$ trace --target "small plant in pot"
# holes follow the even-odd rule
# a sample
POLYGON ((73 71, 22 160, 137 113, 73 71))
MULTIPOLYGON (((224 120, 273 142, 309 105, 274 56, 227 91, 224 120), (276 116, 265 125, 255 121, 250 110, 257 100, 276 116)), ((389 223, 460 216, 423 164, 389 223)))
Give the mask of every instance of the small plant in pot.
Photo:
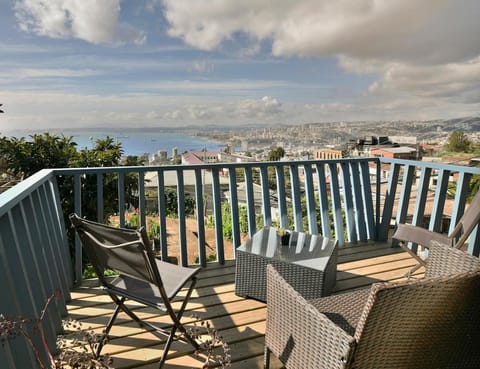
POLYGON ((287 230, 282 228, 277 229, 277 233, 280 237, 280 244, 283 245, 289 245, 290 237, 290 231, 287 230))

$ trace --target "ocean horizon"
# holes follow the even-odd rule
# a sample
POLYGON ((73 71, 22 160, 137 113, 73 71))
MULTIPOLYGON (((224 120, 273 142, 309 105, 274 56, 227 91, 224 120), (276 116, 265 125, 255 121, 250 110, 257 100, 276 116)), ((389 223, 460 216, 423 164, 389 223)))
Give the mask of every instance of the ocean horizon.
POLYGON ((151 128, 125 129, 116 128, 100 130, 98 129, 54 130, 24 131, 13 131, 2 133, 6 137, 24 137, 28 140, 31 135, 47 132, 54 134, 68 136, 72 136, 78 150, 85 148, 90 149, 95 145, 96 140, 105 138, 108 136, 121 143, 124 155, 141 156, 148 153, 150 158, 154 154, 162 150, 167 152, 168 157, 171 157, 173 149, 176 148, 179 154, 188 151, 199 151, 203 150, 212 151, 217 151, 226 146, 226 143, 222 143, 214 142, 206 138, 182 131, 176 132, 172 130, 166 131, 161 129, 157 130, 151 128))

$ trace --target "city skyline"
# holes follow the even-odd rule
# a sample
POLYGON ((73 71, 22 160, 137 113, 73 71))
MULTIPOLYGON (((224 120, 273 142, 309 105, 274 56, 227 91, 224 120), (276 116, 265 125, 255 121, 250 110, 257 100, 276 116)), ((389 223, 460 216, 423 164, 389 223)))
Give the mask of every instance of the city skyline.
POLYGON ((0 118, 0 133, 18 129, 36 129, 84 127, 189 126, 221 125, 234 127, 244 124, 296 124, 326 121, 436 119, 480 115, 480 22, 480 3, 473 1, 370 1, 285 0, 276 2, 254 0, 236 1, 207 1, 150 0, 134 1, 106 0, 99 2, 87 0, 0 0, 2 11, 0 15, 0 102, 5 113, 0 118))

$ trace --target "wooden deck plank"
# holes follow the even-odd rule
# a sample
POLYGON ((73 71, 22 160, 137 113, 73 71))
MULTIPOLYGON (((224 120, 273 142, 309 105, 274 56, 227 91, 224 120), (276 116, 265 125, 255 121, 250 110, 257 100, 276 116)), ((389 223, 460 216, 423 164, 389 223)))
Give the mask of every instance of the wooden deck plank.
MULTIPOLYGON (((182 321, 191 328, 198 318, 210 321, 230 346, 232 357, 232 368, 239 369, 262 368, 266 309, 266 304, 255 300, 240 297, 234 294, 235 268, 235 261, 227 261, 225 265, 212 264, 198 273, 199 280, 182 321)), ((414 260, 398 249, 369 243, 352 247, 348 246, 339 250, 339 261, 335 293, 366 287, 374 281, 398 280, 404 278, 405 273, 415 264, 414 260)), ((129 317, 121 313, 111 332, 111 339, 104 349, 104 353, 112 354, 115 368, 122 369, 136 368, 141 369, 157 369, 163 340, 131 321, 129 317)), ((113 306, 108 297, 97 288, 81 287, 72 291, 72 300, 68 306, 71 317, 80 320, 87 327, 91 327, 98 332, 102 331, 112 311, 113 306)), ((195 356, 191 346, 180 341, 173 344, 164 368, 180 369, 199 368, 203 365, 203 359, 195 356)), ((152 309, 136 304, 131 304, 140 317, 159 324, 170 324, 169 318, 152 309)), ((272 369, 282 368, 280 362, 272 356, 272 369)))

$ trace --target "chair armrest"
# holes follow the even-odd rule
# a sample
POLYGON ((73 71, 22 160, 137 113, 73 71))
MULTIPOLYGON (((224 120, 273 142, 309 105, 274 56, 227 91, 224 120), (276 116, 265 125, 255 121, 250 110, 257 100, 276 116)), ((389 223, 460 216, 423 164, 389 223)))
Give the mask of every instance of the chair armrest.
POLYGON ((335 324, 325 315, 319 311, 288 284, 270 264, 267 268, 267 316, 265 341, 268 348, 288 367, 342 369, 346 368, 355 344, 355 339, 335 324))
POLYGON ((446 246, 452 246, 452 240, 447 235, 440 233, 431 231, 421 227, 408 224, 398 224, 397 228, 392 238, 396 239, 403 242, 412 242, 428 248, 432 246, 432 242, 442 244, 446 246))

